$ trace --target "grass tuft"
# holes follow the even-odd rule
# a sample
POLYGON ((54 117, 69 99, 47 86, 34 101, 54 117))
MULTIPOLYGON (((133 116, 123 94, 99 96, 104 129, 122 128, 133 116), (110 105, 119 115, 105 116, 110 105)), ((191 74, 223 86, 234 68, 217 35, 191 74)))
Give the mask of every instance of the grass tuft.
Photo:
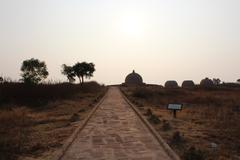
POLYGON ((184 138, 183 137, 179 131, 175 131, 177 132, 174 132, 171 140, 171 144, 174 145, 179 146, 184 142, 184 138))

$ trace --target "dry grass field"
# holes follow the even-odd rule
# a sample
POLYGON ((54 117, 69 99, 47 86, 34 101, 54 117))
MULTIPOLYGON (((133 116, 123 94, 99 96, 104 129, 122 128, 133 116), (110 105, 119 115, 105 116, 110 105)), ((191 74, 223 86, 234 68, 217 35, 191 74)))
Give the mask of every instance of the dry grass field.
POLYGON ((124 93, 139 109, 153 125, 155 128, 165 140, 184 160, 200 160, 204 159, 211 160, 239 160, 240 158, 240 88, 218 88, 209 90, 203 89, 166 89, 159 86, 145 86, 143 87, 120 87, 124 93), (179 103, 183 104, 183 110, 176 113, 178 118, 174 119, 171 111, 167 110, 166 107, 170 103, 179 103))
POLYGON ((60 84, 54 84, 31 86, 24 86, 24 84, 12 83, 4 84, 0 84, 1 105, 0 106, 0 160, 12 160, 16 159, 25 160, 48 159, 50 154, 62 146, 65 140, 71 135, 74 130, 82 121, 104 94, 107 87, 105 87, 93 82, 82 85, 60 84))

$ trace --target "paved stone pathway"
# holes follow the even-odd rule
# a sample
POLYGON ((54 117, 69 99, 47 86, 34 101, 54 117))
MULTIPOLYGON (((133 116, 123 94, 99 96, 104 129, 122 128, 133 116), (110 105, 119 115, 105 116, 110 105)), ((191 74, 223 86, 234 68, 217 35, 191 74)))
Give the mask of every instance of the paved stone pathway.
POLYGON ((171 160, 168 156, 164 151, 155 138, 146 127, 132 109, 127 103, 122 96, 119 89, 115 87, 111 87, 108 92, 105 99, 91 118, 88 123, 85 127, 79 134, 75 140, 69 148, 61 160, 171 160))

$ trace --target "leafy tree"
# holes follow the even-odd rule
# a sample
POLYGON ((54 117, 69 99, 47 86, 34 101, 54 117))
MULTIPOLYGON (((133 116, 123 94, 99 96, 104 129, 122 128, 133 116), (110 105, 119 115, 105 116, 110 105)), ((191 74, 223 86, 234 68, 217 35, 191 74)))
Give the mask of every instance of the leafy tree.
POLYGON ((237 82, 240 83, 240 79, 238 79, 237 82))
POLYGON ((221 82, 222 81, 218 78, 213 78, 213 81, 214 85, 219 85, 221 82))
POLYGON ((42 62, 37 59, 32 59, 34 58, 27 60, 23 61, 21 68, 22 74, 21 73, 22 78, 21 80, 25 82, 23 83, 33 84, 37 84, 43 80, 44 79, 46 79, 49 74, 47 70, 47 68, 45 62, 42 62))
POLYGON ((80 83, 83 83, 82 80, 83 75, 84 77, 84 70, 82 64, 82 63, 77 62, 73 67, 74 72, 75 74, 78 78, 80 83))
POLYGON ((63 64, 62 67, 63 68, 62 73, 64 75, 66 75, 70 83, 73 83, 75 80, 74 76, 75 78, 75 74, 72 66, 68 66, 65 64, 63 64))
POLYGON ((86 67, 86 73, 85 77, 90 79, 93 75, 93 74, 95 71, 95 65, 92 63, 88 63, 86 67))
POLYGON ((77 62, 79 63, 76 63, 73 67, 73 68, 75 75, 79 78, 79 82, 82 83, 84 83, 84 77, 89 78, 93 76, 93 72, 95 71, 95 65, 92 63, 83 62, 81 63, 77 62))
POLYGON ((4 80, 3 77, 0 77, 0 82, 1 84, 4 80))

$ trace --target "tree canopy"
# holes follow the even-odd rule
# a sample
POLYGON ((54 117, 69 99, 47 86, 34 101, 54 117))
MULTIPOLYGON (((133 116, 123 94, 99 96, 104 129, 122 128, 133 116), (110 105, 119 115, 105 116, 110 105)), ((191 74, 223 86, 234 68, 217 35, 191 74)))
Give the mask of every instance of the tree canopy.
POLYGON ((23 83, 33 84, 37 84, 43 80, 46 79, 49 74, 47 70, 47 68, 45 62, 41 61, 40 61, 37 59, 32 58, 32 59, 27 60, 23 61, 21 68, 22 74, 21 73, 22 78, 21 80, 25 82, 23 83))
POLYGON ((84 77, 87 78, 91 78, 93 75, 94 70, 95 72, 95 65, 93 63, 81 62, 82 63, 77 62, 73 67, 74 72, 77 77, 79 78, 79 82, 82 83, 84 83, 84 77))
POLYGON ((213 81, 214 85, 220 85, 221 81, 219 78, 213 78, 213 81))
POLYGON ((75 74, 72 66, 68 66, 65 64, 63 64, 62 66, 63 70, 62 68, 62 74, 67 76, 68 79, 70 83, 73 83, 75 80, 74 76, 75 78, 75 74))
POLYGON ((95 70, 95 65, 93 63, 81 62, 82 63, 78 62, 76 64, 72 66, 68 66, 64 64, 63 65, 63 69, 62 74, 66 75, 69 81, 70 82, 74 82, 71 80, 75 80, 74 78, 75 76, 78 77, 80 83, 84 83, 84 78, 90 78, 92 77, 95 70))

